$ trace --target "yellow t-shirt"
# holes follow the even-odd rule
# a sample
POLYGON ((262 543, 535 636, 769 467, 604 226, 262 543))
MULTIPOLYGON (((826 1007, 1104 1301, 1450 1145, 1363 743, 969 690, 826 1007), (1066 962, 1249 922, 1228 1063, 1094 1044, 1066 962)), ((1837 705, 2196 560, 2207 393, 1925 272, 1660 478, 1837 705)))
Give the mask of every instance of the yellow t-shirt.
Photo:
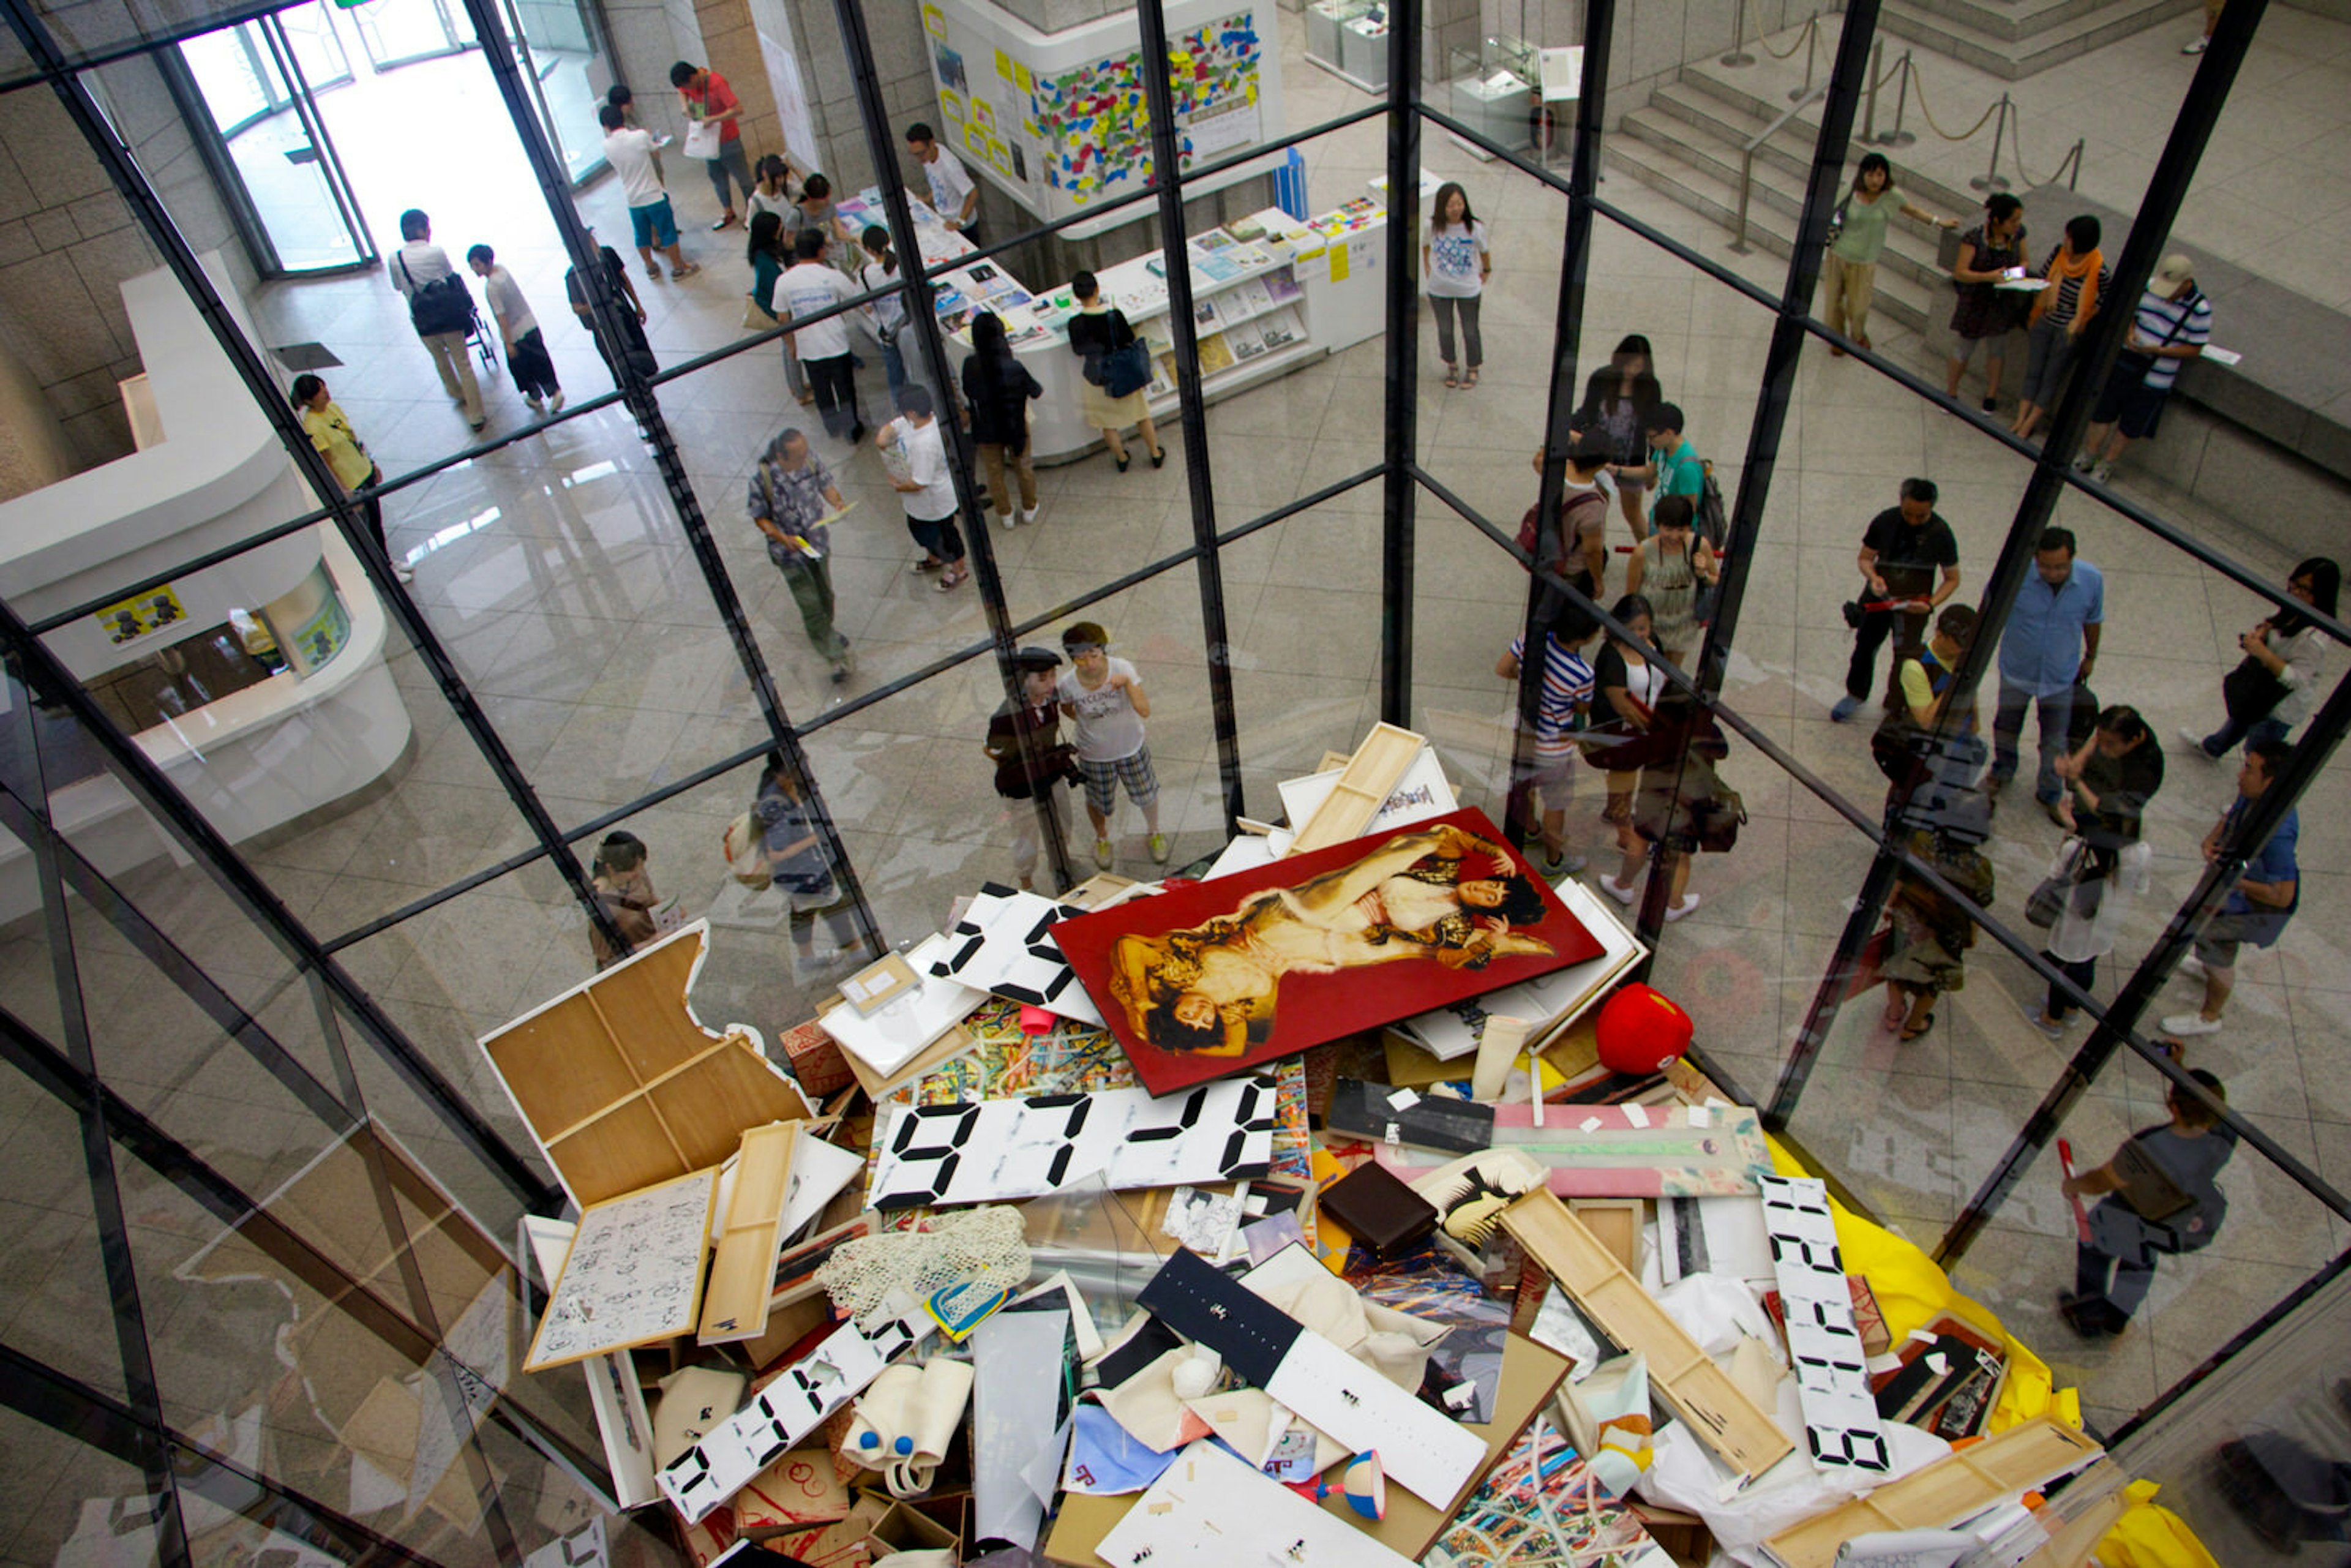
POLYGON ((375 466, 356 437, 340 406, 330 401, 323 409, 304 409, 301 420, 313 443, 345 489, 355 489, 371 476, 375 466))

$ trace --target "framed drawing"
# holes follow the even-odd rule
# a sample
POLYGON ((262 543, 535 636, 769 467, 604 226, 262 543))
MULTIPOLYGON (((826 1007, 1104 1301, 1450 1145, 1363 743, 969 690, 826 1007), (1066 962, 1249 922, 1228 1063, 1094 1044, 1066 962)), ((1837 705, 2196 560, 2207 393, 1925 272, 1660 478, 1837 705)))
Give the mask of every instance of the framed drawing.
POLYGON ((1156 1096, 1599 956, 1603 947, 1482 813, 1470 809, 1057 923, 1051 932, 1145 1086, 1156 1096))

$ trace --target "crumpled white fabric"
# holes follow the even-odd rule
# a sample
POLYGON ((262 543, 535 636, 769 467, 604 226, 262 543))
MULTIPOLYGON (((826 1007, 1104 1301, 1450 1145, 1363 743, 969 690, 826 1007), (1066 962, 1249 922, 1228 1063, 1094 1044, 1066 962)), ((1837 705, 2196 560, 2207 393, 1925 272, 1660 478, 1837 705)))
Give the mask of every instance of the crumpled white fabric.
POLYGON ((1748 1286, 1742 1281, 1710 1273, 1689 1274, 1655 1296, 1656 1303, 1710 1355, 1721 1356, 1735 1350, 1743 1334, 1761 1341, 1784 1365, 1780 1333, 1748 1286))
POLYGON ((1344 1281, 1318 1268, 1318 1278, 1246 1284, 1270 1304, 1297 1320, 1407 1391, 1416 1391, 1424 1380, 1427 1354, 1450 1330, 1396 1310, 1365 1301, 1344 1281))
POLYGON ((1673 1421, 1655 1438, 1655 1460, 1634 1488, 1644 1500, 1699 1514, 1729 1560, 1751 1568, 1771 1568, 1760 1543, 1771 1535, 1842 1501, 1914 1471, 1950 1452, 1949 1444, 1917 1427, 1893 1422, 1884 1423, 1891 1466, 1884 1474, 1813 1464, 1802 1440, 1803 1423, 1794 1378, 1782 1380, 1776 1420, 1798 1440, 1795 1451, 1743 1489, 1732 1492, 1733 1476, 1711 1455, 1686 1422, 1673 1421))

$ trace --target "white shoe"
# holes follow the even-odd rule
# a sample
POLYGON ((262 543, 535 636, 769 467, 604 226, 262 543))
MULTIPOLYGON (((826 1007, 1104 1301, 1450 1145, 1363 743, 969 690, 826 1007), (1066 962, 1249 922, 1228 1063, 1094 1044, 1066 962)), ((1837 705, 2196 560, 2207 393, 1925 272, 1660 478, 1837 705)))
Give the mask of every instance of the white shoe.
POLYGON ((392 567, 392 571, 396 580, 403 585, 413 581, 413 572, 409 567, 395 562, 392 567))
POLYGON ((541 400, 536 393, 526 395, 526 404, 535 413, 544 413, 544 407, 541 400))
POLYGON ((2181 1039, 2217 1033, 2221 1030, 2220 1020, 2207 1019, 2198 1011, 2165 1018, 2160 1025, 2165 1034, 2181 1039))
POLYGON ((2197 56, 2202 54, 2209 47, 2209 39, 2199 36, 2182 47, 2179 52, 2184 56, 2197 56))
POLYGON ((2193 955, 2189 954, 2182 957, 2175 971, 2177 975, 2201 982, 2207 977, 2207 969, 2203 962, 2193 955))
POLYGON ((2115 472, 2113 460, 2100 460, 2090 472, 2089 477, 2102 485, 2110 485, 2115 472))
POLYGON ((2204 736, 2193 726, 2182 726, 2178 732, 2180 738, 2189 743, 2197 755, 2208 760, 2217 760, 2203 746, 2204 736))
POLYGON ((1665 920, 1669 923, 1677 922, 1696 910, 1701 902, 1701 895, 1693 893, 1686 894, 1679 903, 1667 909, 1664 915, 1665 920))
POLYGON ((566 396, 564 392, 559 390, 553 393, 549 404, 549 410, 553 412, 560 412, 565 405, 566 396))
POLYGON ((1038 515, 1039 508, 1032 507, 1022 510, 1019 516, 1019 523, 1022 525, 1029 524, 1034 522, 1038 515))
POLYGON ((1595 878, 1603 891, 1621 904, 1628 905, 1634 902, 1637 892, 1633 888, 1623 885, 1604 872, 1595 878))

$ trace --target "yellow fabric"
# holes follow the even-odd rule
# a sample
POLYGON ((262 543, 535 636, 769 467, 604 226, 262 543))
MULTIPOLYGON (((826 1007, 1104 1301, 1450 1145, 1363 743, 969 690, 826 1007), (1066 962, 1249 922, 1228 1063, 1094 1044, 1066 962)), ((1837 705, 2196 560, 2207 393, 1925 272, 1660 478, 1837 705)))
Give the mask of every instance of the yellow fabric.
POLYGON ((2095 1555, 2104 1568, 2219 1568, 2219 1564, 2178 1516, 2152 1500, 2158 1490, 2157 1483, 2135 1479, 2125 1490, 2131 1505, 2101 1541, 2095 1555))
MULTIPOLYGON (((1948 1277, 1919 1247, 1854 1214, 1832 1197, 1831 1204, 1839 1245, 1847 1270, 1865 1277, 1895 1342, 1949 1312, 2004 1341, 2009 1357, 2009 1375, 1987 1424, 1987 1432, 1997 1432, 2044 1413, 2077 1428, 2083 1427, 2077 1389, 2056 1389, 2049 1365, 2006 1332, 1997 1313, 1953 1289, 1948 1277)), ((1801 1176, 1811 1174, 1774 1138, 1771 1144, 1776 1167, 1784 1175, 1801 1176)))

